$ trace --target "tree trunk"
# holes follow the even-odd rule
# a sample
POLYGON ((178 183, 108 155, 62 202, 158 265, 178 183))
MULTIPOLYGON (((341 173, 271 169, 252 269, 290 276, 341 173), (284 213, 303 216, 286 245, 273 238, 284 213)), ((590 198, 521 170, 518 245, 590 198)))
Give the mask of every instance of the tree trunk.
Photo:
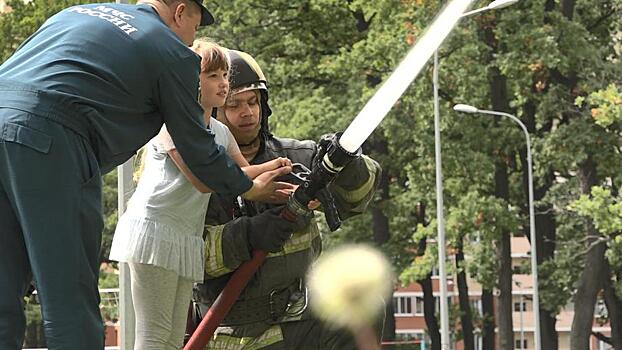
POLYGON ((496 348, 495 324, 494 311, 494 302, 493 291, 490 289, 482 289, 482 316, 483 320, 482 331, 482 350, 495 350, 496 348))
MULTIPOLYGON (((587 238, 588 246, 583 270, 578 281, 574 302, 574 316, 571 329, 571 350, 582 350, 589 349, 590 339, 594 318, 594 308, 598 292, 602 289, 605 266, 605 259, 606 243, 603 241, 599 241, 599 234, 590 220, 587 224, 587 238)), ((580 166, 577 174, 581 185, 581 192, 584 194, 589 194, 592 187, 597 184, 597 178, 596 167, 590 155, 580 166)))
MULTIPOLYGON (((499 350, 513 350, 514 346, 513 340, 512 303, 512 274, 510 245, 511 237, 509 232, 502 232, 498 243, 499 275, 498 286, 500 293, 497 305, 497 323, 499 339, 499 350)), ((486 62, 490 64, 488 70, 489 91, 493 110, 508 112, 509 108, 506 78, 493 63, 495 55, 498 51, 498 44, 494 32, 496 24, 495 20, 482 22, 481 36, 483 40, 490 49, 485 58, 486 62)), ((509 202, 509 189, 507 167, 505 160, 499 159, 495 166, 495 196, 509 202)))
MULTIPOLYGON (((389 219, 384 213, 382 204, 390 200, 389 186, 390 168, 383 168, 378 186, 377 195, 371 208, 372 218, 372 229, 374 242, 380 246, 388 241, 390 237, 389 219)), ((389 152, 386 138, 377 135, 370 138, 362 145, 363 153, 367 154, 371 156, 382 164, 384 159, 389 157, 389 152)))
MULTIPOLYGON (((536 207, 536 217, 536 244, 538 267, 545 261, 553 260, 554 256, 556 233, 556 224, 552 205, 549 204, 536 207)), ((556 312, 553 310, 548 310, 544 304, 540 304, 540 317, 541 335, 542 349, 558 350, 558 334, 556 330, 556 312)), ((536 191, 535 201, 540 200, 544 195, 538 196, 537 194, 541 191, 536 191)))
MULTIPOLYGON (((384 321, 382 327, 382 337, 381 341, 388 340, 396 340, 396 335, 395 331, 396 327, 395 317, 394 315, 395 313, 393 301, 386 303, 385 312, 385 316, 384 321)), ((395 346, 391 345, 387 345, 382 347, 383 350, 390 350, 395 349, 395 346)))
POLYGON ((611 342, 615 350, 616 349, 622 349, 622 300, 618 298, 613 287, 613 284, 611 272, 608 262, 605 262, 605 275, 603 288, 604 290, 604 298, 608 313, 611 330, 611 342))
MULTIPOLYGON (((424 317, 429 336, 431 340, 431 350, 441 350, 441 341, 440 328, 436 317, 435 302, 433 292, 432 275, 430 272, 424 279, 416 281, 421 287, 423 291, 424 305, 424 317)), ((425 219, 425 204, 419 203, 417 206, 417 213, 416 211, 417 222, 425 226, 428 224, 425 219)), ((418 243, 418 248, 417 255, 420 256, 424 254, 427 248, 427 240, 424 236, 418 243)))
MULTIPOLYGON (((499 294, 497 306, 497 323, 499 339, 499 349, 504 350, 514 350, 513 317, 512 282, 511 247, 511 234, 505 231, 501 233, 498 243, 497 254, 499 262, 498 277, 498 284, 499 294)), ((503 161, 497 161, 495 168, 495 195, 500 198, 508 200, 509 194, 507 166, 503 161)))
MULTIPOLYGON (((541 266, 543 262, 554 259, 554 255, 556 243, 556 223, 552 204, 542 204, 536 206, 535 211, 536 240, 537 262, 538 266, 541 266)), ((540 304, 540 320, 542 349, 558 350, 558 334, 555 328, 557 322, 555 311, 546 309, 546 305, 540 304)), ((534 187, 534 201, 537 203, 543 199, 553 184, 555 179, 555 175, 553 171, 549 171, 540 181, 535 181, 534 186, 539 182, 543 182, 542 186, 534 187)), ((528 197, 528 169, 527 154, 526 149, 520 152, 521 166, 523 177, 523 187, 525 195, 523 211, 526 218, 529 214, 529 210, 527 201, 528 197)), ((524 121, 529 132, 533 134, 537 133, 535 120, 536 108, 535 104, 529 100, 523 107, 524 121)), ((547 133, 551 131, 552 123, 548 122, 543 125, 539 132, 542 133, 547 133)), ((530 235, 525 235, 532 244, 530 235)), ((543 278, 539 274, 538 278, 543 278)))
MULTIPOLYGON (((389 221, 387 217, 384 213, 381 205, 372 207, 372 221, 374 237, 374 241, 379 245, 386 243, 390 238, 390 234, 389 221)), ((389 188, 389 177, 388 170, 384 170, 381 175, 378 192, 379 199, 378 203, 384 203, 390 199, 389 188)), ((374 138, 373 142, 369 142, 374 154, 383 155, 385 156, 389 154, 388 146, 386 140, 383 136, 382 138, 374 138)))
POLYGON ((507 232, 503 232, 499 242, 498 254, 499 262, 499 281, 498 286, 499 290, 499 294, 497 306, 497 324, 499 336, 499 349, 504 350, 514 350, 513 317, 512 282, 512 271, 510 245, 510 234, 507 232))
POLYGON ((431 274, 424 279, 416 282, 422 287, 424 300, 424 317, 426 325, 431 342, 431 350, 441 350, 441 342, 440 327, 436 318, 435 301, 433 294, 433 290, 431 276, 431 274))
MULTIPOLYGON (((597 294, 602 285, 602 271, 604 263, 604 255, 606 248, 604 241, 593 245, 587 254, 586 259, 582 273, 578 282, 578 286, 574 301, 574 316, 571 329, 571 350, 582 350, 589 349, 591 335, 594 318, 594 310, 597 294)), ((590 223, 588 231, 589 234, 596 234, 596 231, 590 223)))
POLYGON ((542 349, 547 349, 556 350, 559 348, 558 341, 558 334, 556 330, 556 323, 557 319, 555 314, 541 307, 540 310, 541 339, 542 349))
POLYGON ((560 8, 562 13, 568 20, 572 20, 573 18, 575 4, 575 0, 561 0, 560 3, 560 8))
MULTIPOLYGON (((498 69, 494 68, 492 64, 494 58, 494 54, 497 53, 497 43, 494 34, 494 30, 497 24, 493 21, 481 22, 480 33, 482 39, 490 49, 485 58, 485 63, 491 67, 488 71, 489 90, 491 97, 493 109, 502 110, 495 107, 503 101, 507 101, 507 95, 504 80, 498 69)), ((494 310, 495 304, 492 289, 482 289, 482 296, 483 336, 483 350, 497 350, 496 343, 495 324, 497 321, 494 310)))
MULTIPOLYGON (((556 233, 556 224, 552 205, 548 204, 536 207, 536 217, 536 244, 538 267, 545 261, 553 260, 554 256, 556 233)), ((542 349, 558 350, 558 334, 556 330, 556 312, 553 310, 548 310, 545 305, 540 303, 540 317, 541 335, 542 349)), ((545 195, 537 196, 540 191, 536 191, 535 200, 538 201, 545 195)))
MULTIPOLYGON (((389 178, 388 171, 385 169, 381 174, 379 185, 377 200, 372 207, 371 212, 373 239, 376 244, 380 246, 389 241, 390 235, 389 218, 383 213, 382 203, 386 202, 390 199, 389 188, 389 178)), ((385 316, 382 328, 382 339, 388 340, 392 340, 396 339, 394 309, 393 302, 388 302, 385 309, 385 316)), ((372 155, 376 159, 380 159, 388 154, 388 149, 386 139, 378 137, 374 137, 366 142, 364 146, 366 153, 372 155), (380 158, 375 156, 380 154, 380 158)))
POLYGON ((460 313, 461 325, 463 336, 464 350, 475 350, 474 332, 473 328, 471 306, 469 301, 468 288, 466 274, 464 268, 463 237, 459 235, 456 256, 456 268, 458 272, 457 277, 457 281, 459 296, 460 313))
MULTIPOLYGON (((372 220, 373 224, 374 241, 379 245, 383 244, 388 241, 390 237, 389 231, 389 227, 388 219, 383 212, 381 208, 374 207, 372 210, 372 220)), ((383 182, 385 181, 384 174, 380 185, 383 186, 383 182)), ((382 198, 384 197, 381 192, 381 201, 388 199, 389 198, 382 198)))

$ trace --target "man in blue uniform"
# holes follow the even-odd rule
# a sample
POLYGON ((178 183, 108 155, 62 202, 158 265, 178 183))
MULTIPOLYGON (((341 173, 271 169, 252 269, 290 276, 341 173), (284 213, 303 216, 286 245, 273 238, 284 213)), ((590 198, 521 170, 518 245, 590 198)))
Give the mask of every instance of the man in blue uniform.
POLYGON ((213 134, 205 129, 202 119, 203 112, 197 101, 200 59, 187 47, 193 42, 197 26, 213 23, 213 18, 198 0, 148 0, 135 5, 95 4, 70 7, 53 16, 0 67, 0 350, 21 349, 25 326, 22 298, 30 280, 34 277, 42 307, 46 339, 49 349, 103 349, 103 327, 98 306, 98 255, 102 231, 101 175, 127 160, 165 124, 184 160, 195 176, 216 192, 234 196, 240 194, 248 199, 266 198, 274 188, 273 178, 292 169, 285 167, 252 181, 224 154, 223 149, 215 144, 213 134))

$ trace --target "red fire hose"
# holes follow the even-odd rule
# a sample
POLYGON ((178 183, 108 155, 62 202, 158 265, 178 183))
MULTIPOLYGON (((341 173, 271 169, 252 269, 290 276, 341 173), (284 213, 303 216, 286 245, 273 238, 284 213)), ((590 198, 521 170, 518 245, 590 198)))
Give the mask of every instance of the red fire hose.
POLYGON ((244 262, 238 268, 233 274, 224 288, 215 301, 211 306, 199 325, 194 332, 188 342, 183 349, 186 350, 201 350, 205 348, 217 328, 234 304, 252 276, 262 264, 267 254, 263 251, 254 249, 252 259, 244 262))
MULTIPOLYGON (((212 337, 215 331, 236 301, 252 277, 262 264, 267 254, 264 250, 253 250, 251 259, 242 263, 233 274, 219 295, 209 309, 185 346, 182 350, 203 350, 212 337)), ((285 208, 280 215, 289 221, 296 221, 296 215, 285 208)))

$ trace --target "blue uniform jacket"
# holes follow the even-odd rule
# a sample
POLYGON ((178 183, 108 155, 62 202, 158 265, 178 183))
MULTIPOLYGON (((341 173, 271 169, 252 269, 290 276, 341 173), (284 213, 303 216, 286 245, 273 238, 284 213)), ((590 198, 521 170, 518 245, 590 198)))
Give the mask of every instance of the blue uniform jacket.
POLYGON ((213 133, 205 129, 202 109, 197 101, 200 58, 187 47, 162 21, 157 13, 148 5, 93 4, 70 7, 53 16, 34 34, 22 44, 15 54, 0 66, 0 107, 14 108, 56 121, 86 137, 90 144, 104 173, 127 160, 165 124, 185 162, 197 177, 216 192, 231 195, 237 195, 250 189, 252 183, 215 142, 213 133))

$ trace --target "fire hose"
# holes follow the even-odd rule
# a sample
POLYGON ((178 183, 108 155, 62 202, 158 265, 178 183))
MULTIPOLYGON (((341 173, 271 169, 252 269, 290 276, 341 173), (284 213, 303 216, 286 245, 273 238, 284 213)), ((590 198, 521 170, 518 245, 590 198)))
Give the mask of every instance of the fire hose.
MULTIPOLYGON (((462 15, 474 0, 451 0, 409 52, 405 58, 372 97, 340 137, 335 137, 318 151, 317 161, 308 177, 290 198, 282 214, 284 218, 295 220, 298 215, 308 213, 307 205, 334 179, 338 172, 360 153, 360 148, 363 143, 376 128, 406 89, 418 75, 422 68, 452 30, 462 15)), ((184 348, 184 350, 199 350, 204 348, 253 275, 266 257, 266 251, 254 250, 252 259, 240 265, 210 308, 184 348)), ((331 229, 335 226, 331 218, 326 217, 331 229)))

